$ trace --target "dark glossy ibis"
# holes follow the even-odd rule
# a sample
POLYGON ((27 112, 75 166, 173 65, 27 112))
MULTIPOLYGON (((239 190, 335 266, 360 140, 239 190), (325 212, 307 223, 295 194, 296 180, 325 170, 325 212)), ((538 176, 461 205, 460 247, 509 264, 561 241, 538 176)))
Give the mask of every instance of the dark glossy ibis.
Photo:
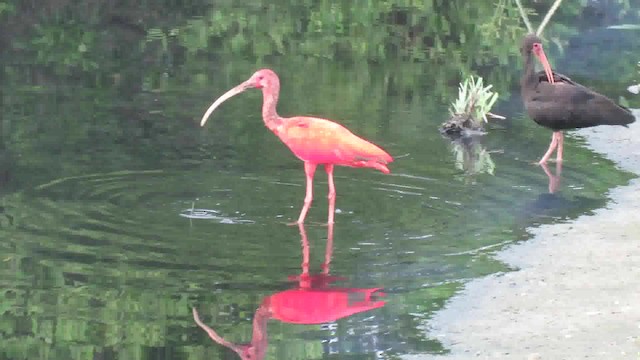
POLYGON ((541 39, 533 34, 528 34, 523 40, 521 50, 525 63, 523 76, 521 80, 521 92, 525 107, 530 117, 538 124, 553 130, 552 140, 548 150, 538 163, 545 163, 557 147, 557 161, 562 161, 563 145, 563 130, 590 127, 600 125, 620 125, 625 126, 636 121, 630 110, 615 103, 611 99, 573 81, 566 76, 552 71, 541 44, 541 39), (532 54, 535 55, 544 67, 544 71, 536 72, 532 54))

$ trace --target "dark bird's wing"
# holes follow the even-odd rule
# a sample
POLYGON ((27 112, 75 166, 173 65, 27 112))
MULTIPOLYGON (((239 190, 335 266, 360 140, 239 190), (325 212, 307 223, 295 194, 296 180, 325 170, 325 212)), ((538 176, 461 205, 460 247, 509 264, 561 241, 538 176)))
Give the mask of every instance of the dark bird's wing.
POLYGON ((548 83, 544 71, 537 73, 539 81, 535 91, 528 93, 525 103, 528 113, 538 124, 555 130, 559 130, 588 127, 599 125, 621 125, 625 126, 636 121, 630 110, 617 104, 609 98, 590 89, 572 80, 565 75, 553 72, 555 84, 548 83))
MULTIPOLYGON (((579 86, 583 86, 575 82, 568 77, 569 76, 552 71, 553 76, 556 83, 560 82, 572 85, 579 86)), ((536 74, 539 83, 544 82, 548 82, 548 80, 545 72, 544 71, 540 71, 536 74)))

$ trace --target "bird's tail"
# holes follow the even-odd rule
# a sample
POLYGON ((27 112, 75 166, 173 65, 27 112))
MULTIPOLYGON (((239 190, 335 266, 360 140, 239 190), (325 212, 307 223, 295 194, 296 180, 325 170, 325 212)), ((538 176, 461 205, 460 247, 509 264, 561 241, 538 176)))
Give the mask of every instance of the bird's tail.
POLYGON ((621 119, 619 125, 621 125, 628 128, 628 124, 634 123, 636 119, 630 109, 624 106, 620 105, 617 105, 624 110, 626 114, 621 119))

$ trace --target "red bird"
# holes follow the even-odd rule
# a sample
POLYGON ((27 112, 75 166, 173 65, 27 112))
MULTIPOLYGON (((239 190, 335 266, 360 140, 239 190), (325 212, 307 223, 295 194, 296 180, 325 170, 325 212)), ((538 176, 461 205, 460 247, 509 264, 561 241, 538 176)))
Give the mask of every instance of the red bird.
POLYGON ((557 148, 556 160, 562 162, 563 148, 563 135, 562 130, 588 127, 603 125, 619 125, 626 126, 636 120, 630 110, 617 104, 605 96, 575 82, 566 76, 552 71, 551 67, 542 48, 541 39, 533 34, 529 34, 522 40, 521 53, 525 61, 524 72, 521 82, 521 92, 525 107, 530 117, 538 124, 553 130, 552 141, 546 153, 538 163, 543 165, 557 148), (536 73, 534 67, 533 54, 542 64, 545 70, 536 73))
POLYGON ((249 79, 223 94, 206 111, 201 121, 201 127, 205 124, 208 118, 219 105, 228 99, 250 88, 262 89, 263 97, 262 115, 265 126, 281 139, 299 159, 303 161, 306 177, 306 194, 301 212, 296 223, 302 224, 310 207, 313 196, 313 176, 318 165, 324 165, 328 176, 329 189, 328 193, 329 205, 328 223, 332 224, 334 220, 335 203, 336 193, 333 178, 334 165, 354 167, 367 167, 376 169, 386 174, 390 172, 386 165, 393 161, 392 157, 379 147, 355 135, 342 125, 329 120, 319 118, 303 116, 284 118, 277 114, 276 109, 280 87, 279 79, 276 73, 269 69, 261 69, 254 73, 249 79))

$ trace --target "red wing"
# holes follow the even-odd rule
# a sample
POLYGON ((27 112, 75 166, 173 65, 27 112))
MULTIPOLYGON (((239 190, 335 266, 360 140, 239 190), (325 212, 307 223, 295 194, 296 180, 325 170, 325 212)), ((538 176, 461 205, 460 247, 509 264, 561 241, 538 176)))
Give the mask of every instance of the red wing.
POLYGON ((324 119, 305 117, 295 117, 287 119, 278 134, 280 138, 294 153, 300 159, 318 164, 332 164, 357 167, 372 167, 384 172, 389 172, 385 165, 394 159, 379 147, 355 135, 341 125, 324 119))

